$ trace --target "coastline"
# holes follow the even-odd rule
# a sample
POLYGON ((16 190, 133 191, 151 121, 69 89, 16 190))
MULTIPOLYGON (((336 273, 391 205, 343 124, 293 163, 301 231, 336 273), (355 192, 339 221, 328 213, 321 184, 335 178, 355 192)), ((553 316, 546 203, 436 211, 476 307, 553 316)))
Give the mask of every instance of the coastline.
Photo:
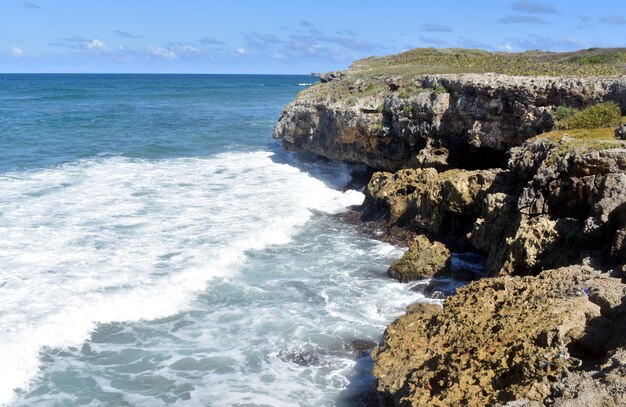
POLYGON ((363 164, 375 170, 365 189, 366 199, 362 207, 341 216, 350 223, 363 222, 363 230, 378 239, 410 247, 401 260, 392 265, 388 274, 402 281, 449 276, 470 282, 445 300, 443 307, 417 304, 386 329, 384 343, 372 353, 377 392, 384 405, 514 404, 510 405, 584 405, 593 399, 605 405, 622 405, 626 400, 626 345, 623 341, 626 257, 626 142, 618 140, 619 130, 556 131, 567 119, 558 115, 565 109, 582 111, 593 106, 617 106, 623 116, 626 111, 626 81, 625 77, 574 78, 493 75, 489 74, 396 76, 366 72, 363 66, 376 66, 369 60, 356 62, 350 70, 321 76, 321 83, 303 92, 283 112, 274 132, 287 150, 310 153, 337 160, 363 164), (484 276, 450 267, 453 252, 469 251, 487 258, 484 276))

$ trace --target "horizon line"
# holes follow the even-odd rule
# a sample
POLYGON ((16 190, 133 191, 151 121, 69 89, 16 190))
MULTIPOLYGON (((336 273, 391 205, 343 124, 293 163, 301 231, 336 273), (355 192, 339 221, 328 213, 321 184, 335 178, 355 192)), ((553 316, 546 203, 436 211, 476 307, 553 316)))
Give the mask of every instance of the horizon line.
POLYGON ((227 73, 219 72, 215 73, 181 72, 0 72, 0 75, 243 75, 274 76, 318 76, 313 74, 313 72, 309 73, 227 73))

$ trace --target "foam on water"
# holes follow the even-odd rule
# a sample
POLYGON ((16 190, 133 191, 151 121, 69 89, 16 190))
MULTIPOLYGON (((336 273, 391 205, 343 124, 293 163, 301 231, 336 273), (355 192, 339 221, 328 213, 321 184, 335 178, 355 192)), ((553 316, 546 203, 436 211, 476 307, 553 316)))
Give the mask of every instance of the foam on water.
MULTIPOLYGON (((363 195, 354 191, 339 192, 326 183, 295 167, 275 160, 270 152, 221 154, 207 159, 186 158, 148 161, 112 157, 76 162, 53 168, 0 175, 3 199, 0 203, 0 254, 3 270, 0 286, 0 360, 4 361, 0 374, 0 404, 10 402, 16 388, 24 388, 39 372, 41 349, 70 349, 83 343, 98 325, 120 321, 154 320, 188 310, 216 277, 228 281, 247 263, 248 252, 290 242, 294 234, 313 216, 311 210, 334 212, 361 201, 363 195)), ((125 402, 146 405, 151 397, 129 394, 125 402)), ((344 183, 348 174, 335 166, 327 172, 342 173, 336 184, 344 183)), ((234 352, 229 357, 240 360, 241 355, 234 352)), ((104 390, 112 384, 103 383, 104 390)))

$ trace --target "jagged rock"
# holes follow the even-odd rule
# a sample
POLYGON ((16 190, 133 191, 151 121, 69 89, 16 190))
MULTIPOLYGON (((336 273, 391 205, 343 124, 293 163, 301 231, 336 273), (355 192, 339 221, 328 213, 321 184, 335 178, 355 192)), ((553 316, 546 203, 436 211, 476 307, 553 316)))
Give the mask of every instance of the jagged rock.
POLYGON ((520 147, 512 149, 508 168, 510 188, 492 191, 485 200, 485 215, 477 220, 468 236, 477 249, 489 252, 487 275, 512 274, 535 274, 543 268, 549 268, 578 263, 583 251, 600 251, 613 245, 613 255, 619 258, 621 242, 615 231, 626 226, 626 150, 618 143, 611 149, 593 150, 583 144, 579 146, 566 140, 556 143, 548 139, 537 139, 526 142, 520 147))
POLYGON ((506 238, 504 244, 507 249, 504 261, 500 269, 500 274, 530 274, 527 272, 520 273, 520 271, 533 270, 537 268, 539 261, 539 257, 557 242, 558 234, 555 221, 546 216, 541 216, 528 219, 520 223, 513 237, 506 238))
POLYGON ((454 225, 455 218, 460 222, 460 218, 471 217, 475 218, 481 214, 483 201, 489 189, 501 171, 497 170, 478 170, 474 171, 454 170, 439 172, 432 168, 401 170, 394 174, 383 172, 374 173, 366 189, 366 196, 365 207, 377 208, 383 205, 389 210, 390 215, 389 224, 410 224, 417 228, 429 231, 437 234, 454 225))
POLYGON ((626 124, 622 124, 615 129, 615 137, 621 140, 626 140, 626 124))
POLYGON ((613 352, 606 362, 600 366, 598 370, 574 372, 567 375, 561 382, 553 386, 553 396, 549 398, 552 406, 559 407, 585 407, 592 406, 617 407, 626 405, 626 368, 626 351, 622 348, 613 352))
POLYGON ((617 230, 611 246, 611 254, 616 257, 626 262, 626 228, 622 228, 617 230))
POLYGON ((380 170, 391 171, 413 167, 429 167, 444 168, 450 165, 480 168, 499 165, 504 152, 543 132, 551 130, 554 125, 553 111, 560 105, 582 108, 598 102, 612 100, 618 102, 626 111, 626 78, 586 78, 524 77, 489 74, 433 75, 419 75, 413 78, 411 85, 394 78, 381 75, 360 86, 355 86, 351 71, 322 75, 322 85, 310 88, 301 93, 298 98, 284 109, 274 131, 274 137, 282 139, 285 149, 317 154, 328 158, 365 164, 380 170), (436 156, 419 153, 426 148, 444 154, 436 156), (408 94, 402 93, 405 89, 412 89, 408 94), (369 106, 364 110, 360 108, 362 104, 369 106), (368 90, 380 88, 379 92, 368 90))
MULTIPOLYGON (((545 271, 536 277, 503 277, 480 280, 458 289, 455 295, 445 301, 443 308, 430 304, 416 304, 386 330, 383 345, 372 353, 375 363, 373 370, 378 390, 390 405, 414 406, 487 405, 519 399, 542 401, 552 395, 552 387, 558 379, 580 364, 579 359, 588 357, 580 348, 574 357, 569 349, 589 335, 587 327, 599 318, 609 318, 602 315, 602 309, 615 310, 617 299, 624 297, 624 287, 619 280, 583 267, 571 267, 545 271), (600 299, 592 297, 596 291, 600 299)), ((620 320, 611 325, 620 333, 620 320)))
POLYGON ((418 235, 409 247, 400 260, 393 263, 388 270, 388 275, 392 278, 404 282, 423 279, 444 274, 450 269, 451 254, 447 247, 443 244, 439 242, 431 242, 425 235, 418 235))
POLYGON ((320 79, 320 82, 325 83, 326 83, 346 77, 346 73, 342 71, 337 71, 333 72, 330 72, 319 75, 320 79))

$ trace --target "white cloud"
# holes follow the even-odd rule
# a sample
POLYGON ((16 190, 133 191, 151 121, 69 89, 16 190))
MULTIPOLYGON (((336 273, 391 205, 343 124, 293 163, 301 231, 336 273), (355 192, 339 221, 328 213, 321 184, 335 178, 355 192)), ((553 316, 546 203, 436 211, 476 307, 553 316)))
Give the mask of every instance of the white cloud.
POLYGON ((90 43, 86 45, 87 48, 93 50, 105 50, 109 48, 100 40, 96 38, 94 38, 90 43))
POLYGON ((149 46, 148 48, 148 52, 154 55, 162 57, 166 59, 173 60, 178 59, 178 55, 172 51, 168 49, 153 46, 149 46))
POLYGON ((513 51, 513 47, 511 44, 507 43, 499 45, 497 47, 498 51, 509 52, 513 51))
POLYGON ((198 53, 200 50, 196 47, 192 45, 186 44, 181 47, 181 50, 188 53, 198 53))
POLYGON ((246 50, 242 48, 237 48, 235 51, 236 53, 240 55, 244 55, 246 52, 246 50))
POLYGON ((17 47, 12 47, 11 49, 11 53, 14 58, 20 58, 22 57, 24 53, 23 50, 17 47))

